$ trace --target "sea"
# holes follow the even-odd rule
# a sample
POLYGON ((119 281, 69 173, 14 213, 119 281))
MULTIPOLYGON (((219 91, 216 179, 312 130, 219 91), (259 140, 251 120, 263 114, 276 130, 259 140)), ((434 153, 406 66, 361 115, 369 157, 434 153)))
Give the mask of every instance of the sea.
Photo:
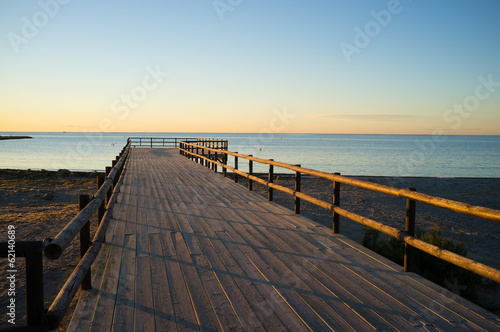
MULTIPOLYGON (((17 135, 30 136, 34 139, 0 140, 0 169, 14 169, 49 170, 68 169, 74 171, 103 171, 111 162, 127 142, 127 137, 162 138, 211 138, 228 140, 229 150, 265 159, 269 159, 332 173, 337 171, 343 175, 436 177, 500 178, 500 136, 417 135, 374 135, 352 134, 282 134, 260 133, 95 133, 73 132, 0 132, 0 136, 17 135)), ((268 166, 254 163, 254 172, 266 172, 268 166)), ((239 168, 245 170, 244 160, 239 159, 239 168)), ((275 173, 287 173, 285 169, 275 169, 275 173)))

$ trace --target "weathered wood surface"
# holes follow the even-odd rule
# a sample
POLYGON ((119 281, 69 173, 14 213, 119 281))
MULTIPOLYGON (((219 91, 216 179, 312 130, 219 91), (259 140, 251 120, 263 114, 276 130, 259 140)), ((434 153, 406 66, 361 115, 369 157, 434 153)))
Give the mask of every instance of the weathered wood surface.
POLYGON ((333 330, 344 331, 396 330, 443 331, 468 330, 487 331, 500 330, 500 321, 498 317, 412 273, 404 273, 400 267, 343 236, 290 211, 182 156, 174 149, 133 149, 114 212, 102 250, 93 267, 92 290, 83 291, 68 331, 168 331, 172 330, 323 331, 333 330))

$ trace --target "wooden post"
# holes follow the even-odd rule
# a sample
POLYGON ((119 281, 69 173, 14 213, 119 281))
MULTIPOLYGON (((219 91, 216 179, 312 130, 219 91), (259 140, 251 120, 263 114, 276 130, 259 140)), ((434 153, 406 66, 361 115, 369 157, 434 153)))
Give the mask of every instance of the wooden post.
MULTIPOLYGON (((106 203, 107 201, 108 205, 111 198, 112 192, 111 188, 110 191, 109 189, 106 195, 106 203)), ((110 173, 112 169, 112 168, 108 166, 108 167, 105 168, 105 175, 107 178, 110 173)))
MULTIPOLYGON (((113 191, 116 186, 118 182, 118 177, 119 177, 118 173, 119 173, 118 171, 113 180, 113 187, 112 185, 113 191)), ((113 166, 114 168, 117 165, 118 161, 118 159, 113 166)))
POLYGON ((197 144, 196 149, 196 155, 197 155, 195 160, 197 164, 198 162, 199 164, 199 156, 198 158, 199 152, 199 147, 197 144))
POLYGON ((150 143, 151 145, 151 149, 153 146, 153 138, 151 138, 150 143))
POLYGON ((213 161, 215 160, 216 156, 216 152, 213 152, 213 155, 211 152, 209 157, 210 163, 210 169, 213 170, 214 170, 214 167, 215 165, 213 161))
MULTIPOLYGON (((300 192, 301 190, 301 173, 297 171, 295 173, 295 190, 296 192, 300 192)), ((300 214, 300 199, 299 197, 295 197, 295 205, 294 210, 295 214, 300 214)), ((299 167, 302 165, 295 165, 299 167)))
POLYGON ((37 250, 31 250, 25 253, 26 265, 26 292, 25 296, 26 300, 26 304, 27 326, 41 326, 44 313, 43 267, 43 259, 41 242, 37 250))
MULTIPOLYGON (((87 221, 80 231, 80 259, 84 259, 83 258, 90 246, 90 221, 87 221)), ((81 286, 82 290, 89 289, 92 287, 91 282, 91 274, 90 270, 89 270, 82 282, 81 286)), ((79 211, 83 210, 89 202, 89 195, 79 195, 79 211)))
MULTIPOLYGON (((415 229, 416 207, 416 201, 409 199, 407 199, 406 206, 406 225, 405 229, 409 236, 415 236, 415 229)), ((405 242, 404 265, 404 272, 412 272, 414 269, 414 261, 413 263, 414 253, 415 249, 411 246, 405 242)), ((416 191, 416 188, 407 188, 412 191, 416 191)))
MULTIPOLYGON (((228 156, 227 154, 224 154, 223 159, 223 163, 226 167, 227 166, 227 162, 228 156)), ((226 177, 227 177, 227 169, 225 166, 223 169, 223 176, 226 177)))
MULTIPOLYGON (((269 183, 273 183, 274 177, 274 167, 273 165, 269 165, 269 169, 268 180, 269 183)), ((268 188, 268 201, 273 201, 273 188, 269 187, 268 188)), ((272 161, 273 161, 273 159, 269 159, 272 161)))
MULTIPOLYGON (((253 161, 251 160, 249 160, 249 170, 248 174, 251 175, 253 175, 253 161)), ((253 181, 250 179, 248 179, 248 190, 251 191, 253 190, 253 181)), ((253 155, 248 155, 251 157, 253 157, 253 155)))
MULTIPOLYGON (((100 224, 105 213, 105 204, 104 199, 98 210, 98 223, 100 224)), ((97 189, 98 191, 103 184, 104 182, 104 177, 102 174, 98 174, 97 179, 97 189)))
MULTIPOLYGON (((235 160, 234 161, 235 165, 234 167, 237 171, 238 167, 238 157, 235 156, 235 160)), ((234 182, 237 183, 238 183, 238 176, 235 171, 234 176, 234 182)))
MULTIPOLYGON (((98 226, 103 220, 103 218, 106 211, 106 204, 105 199, 103 199, 101 205, 99 206, 98 213, 98 226)), ((102 186, 104 182, 105 176, 101 174, 98 174, 97 181, 97 190, 99 190, 101 186, 102 186)), ((105 241, 105 237, 104 240, 102 241, 105 241)), ((108 198, 107 198, 108 200, 110 199, 108 198)))
MULTIPOLYGON (((340 203, 340 182, 334 181, 333 182, 333 202, 334 206, 338 207, 340 203)), ((336 234, 340 233, 340 223, 339 214, 333 212, 333 233, 336 234)), ((340 175, 340 173, 333 173, 336 175, 340 175)))

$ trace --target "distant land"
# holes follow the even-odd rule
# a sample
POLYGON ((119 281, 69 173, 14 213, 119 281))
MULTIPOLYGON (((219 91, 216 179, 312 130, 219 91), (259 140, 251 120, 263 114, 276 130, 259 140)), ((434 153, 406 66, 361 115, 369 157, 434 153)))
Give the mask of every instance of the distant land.
POLYGON ((19 139, 32 139, 32 137, 28 136, 15 136, 11 135, 9 136, 0 136, 0 140, 19 139))

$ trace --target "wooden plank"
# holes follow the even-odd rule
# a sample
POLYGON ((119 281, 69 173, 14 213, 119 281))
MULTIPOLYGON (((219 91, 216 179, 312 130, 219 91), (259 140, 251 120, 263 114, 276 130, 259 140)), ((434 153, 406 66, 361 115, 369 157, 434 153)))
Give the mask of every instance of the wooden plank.
MULTIPOLYGON (((407 304, 412 299, 408 295, 409 290, 405 287, 404 293, 402 292, 393 296, 388 295, 392 292, 393 285, 390 283, 378 281, 371 272, 364 267, 364 263, 359 261, 359 254, 356 261, 349 261, 345 260, 345 253, 341 256, 337 256, 337 260, 343 261, 339 269, 340 275, 351 275, 348 279, 343 281, 341 285, 348 287, 351 291, 356 289, 355 284, 365 284, 371 287, 373 294, 378 298, 384 298, 384 306, 389 304, 391 310, 396 310, 405 317, 412 318, 407 320, 406 324, 418 324, 415 322, 420 322, 425 325, 431 324, 423 318, 407 304), (404 304, 398 299, 406 297, 406 304, 404 304), (370 281, 366 279, 366 276, 370 277, 370 281), (377 287, 375 283, 379 283, 380 287, 377 287)), ((454 319, 446 320, 446 324, 457 327, 462 325, 461 320, 455 315, 454 319)), ((319 259, 316 264, 323 267, 323 269, 328 269, 329 265, 319 259)), ((442 317, 434 315, 432 319, 433 324, 439 323, 442 317)), ((330 276, 335 270, 327 272, 330 276)), ((331 252, 329 256, 335 256, 335 253, 331 252)), ((379 266, 376 271, 382 271, 379 266)), ((375 304, 380 301, 375 300, 375 304)), ((394 273, 388 272, 389 275, 394 273)), ((320 253, 316 258, 321 255, 320 253)), ((418 304, 420 307, 422 304, 418 304)))
MULTIPOLYGON (((191 201, 192 196, 186 195, 182 199, 188 204, 183 204, 179 207, 184 213, 176 217, 180 225, 183 230, 183 234, 192 256, 194 257, 194 262, 207 293, 210 294, 210 300, 221 325, 224 330, 231 330, 239 328, 243 325, 256 330, 255 322, 258 321, 253 313, 249 311, 240 312, 240 314, 235 313, 235 307, 227 292, 221 284, 219 276, 215 272, 210 264, 220 262, 216 256, 212 254, 211 258, 217 260, 214 262, 210 261, 205 255, 207 250, 209 252, 214 249, 207 245, 202 249, 200 243, 204 238, 204 233, 197 227, 201 224, 207 223, 205 219, 201 217, 201 213, 191 201), (243 323, 242 319, 246 320, 250 318, 253 324, 251 325, 247 322, 243 323), (193 228, 198 230, 195 235, 193 228)), ((242 303, 243 299, 237 296, 237 303, 242 303)), ((243 302, 244 309, 249 309, 247 303, 243 302)), ((237 295, 239 290, 235 290, 237 295)))
MULTIPOLYGON (((458 329, 489 330, 500 329, 497 317, 417 276, 403 273, 399 267, 340 235, 332 236, 330 230, 281 206, 266 202, 263 197, 171 151, 156 149, 133 149, 119 200, 121 204, 116 210, 116 228, 108 234, 111 241, 99 293, 96 297, 93 329, 108 329, 115 323, 115 329, 166 330, 294 330, 438 330, 449 331, 458 329), (113 310, 113 296, 118 295, 121 300, 116 302, 114 323, 106 314, 113 310), (134 311, 127 316, 123 301, 126 297, 134 311), (127 251, 135 239, 135 253, 127 251), (134 274, 134 286, 128 284, 134 274)), ((76 313, 82 327, 89 325, 89 315, 76 313)), ((91 301, 78 307, 87 308, 91 301)))
MULTIPOLYGON (((68 331, 86 331, 90 329, 94 313, 98 298, 98 289, 102 282, 106 266, 112 246, 108 243, 103 243, 100 252, 92 266, 92 281, 93 289, 81 292, 77 306, 74 311, 71 321, 68 327, 68 331)), ((121 192, 118 196, 114 209, 113 215, 119 219, 124 218, 127 211, 126 207, 128 204, 130 192, 130 188, 123 187, 123 183, 120 188, 121 192)), ((116 218, 112 218, 108 226, 106 239, 112 239, 117 223, 116 218)))
MULTIPOLYGON (((257 242, 254 245, 262 248, 261 252, 265 253, 266 259, 270 261, 269 265, 273 267, 278 266, 286 262, 286 267, 282 267, 280 272, 284 279, 293 284, 302 285, 305 280, 308 286, 314 288, 306 292, 317 294, 324 301, 326 301, 341 313, 341 318, 330 312, 333 321, 343 325, 342 329, 352 328, 357 321, 359 321, 359 317, 363 317, 356 308, 356 302, 360 302, 360 300, 348 293, 351 298, 349 305, 338 305, 348 303, 343 298, 343 294, 338 294, 338 290, 334 291, 319 281, 315 277, 315 273, 318 267, 307 264, 307 258, 315 255, 315 253, 302 250, 300 252, 296 251, 299 244, 293 239, 287 239, 287 241, 283 241, 278 237, 265 237, 260 234, 257 229, 245 227, 244 223, 236 231, 243 236, 253 236, 257 242), (282 246, 276 246, 279 242, 282 246)), ((376 322, 370 322, 374 328, 389 328, 385 325, 382 326, 376 322)))
MULTIPOLYGON (((236 223, 232 225, 235 227, 235 234, 238 234, 248 241, 251 241, 254 248, 260 248, 259 253, 260 258, 267 264, 274 269, 274 275, 278 283, 283 283, 287 287, 298 293, 301 299, 309 304, 317 304, 313 307, 318 308, 321 313, 315 312, 317 316, 324 315, 328 316, 329 324, 336 328, 342 328, 343 330, 352 329, 348 322, 331 310, 326 306, 321 297, 316 298, 309 294, 316 294, 309 287, 311 280, 307 280, 307 285, 293 272, 289 269, 293 266, 284 267, 280 261, 276 259, 275 254, 266 248, 273 249, 273 251, 283 252, 282 248, 270 247, 266 244, 259 242, 257 233, 253 233, 253 235, 246 230, 244 226, 249 226, 242 223, 236 223)), ((349 313, 344 311, 343 316, 348 316, 349 313)), ((261 238, 260 240, 269 241, 265 238, 261 238)), ((329 294, 323 294, 324 298, 329 294)), ((294 261, 293 267, 297 265, 294 261)))
MULTIPOLYGON (((209 242, 212 247, 212 250, 208 244, 204 248, 204 252, 212 253, 210 263, 217 265, 219 262, 218 269, 225 269, 229 274, 223 273, 218 273, 218 278, 225 280, 224 285, 234 289, 230 296, 237 298, 231 303, 241 303, 243 308, 239 315, 243 325, 250 330, 259 330, 265 326, 268 330, 277 331, 281 330, 285 327, 268 304, 266 297, 268 293, 259 291, 259 287, 255 287, 255 283, 251 282, 251 278, 246 276, 245 272, 241 269, 237 261, 230 255, 232 255, 223 245, 213 230, 222 230, 217 223, 211 220, 210 227, 204 228, 209 234, 209 242), (249 306, 237 295, 241 292, 253 305, 253 311, 249 311, 249 306), (236 286, 230 282, 232 275, 236 286)), ((205 231, 200 228, 208 225, 208 221, 207 222, 193 223, 191 226, 197 229, 199 234, 203 234, 199 239, 200 242, 205 242, 205 231)))
POLYGON ((175 316, 177 325, 184 330, 199 330, 200 323, 194 308, 191 296, 189 291, 180 266, 180 261, 177 255, 175 245, 172 237, 177 233, 169 231, 162 231, 161 234, 163 253, 167 267, 166 269, 168 278, 171 282, 171 288, 172 300, 174 307, 175 316))
POLYGON ((121 262, 121 257, 123 249, 123 243, 125 235, 125 225, 122 223, 117 223, 111 242, 111 248, 105 270, 100 287, 98 289, 98 297, 97 302, 92 320, 92 326, 90 327, 90 331, 97 331, 110 330, 112 322, 119 273, 119 269, 121 262))
MULTIPOLYGON (((399 301, 393 307, 389 307, 393 301, 389 298, 385 298, 383 302, 378 299, 384 297, 386 292, 376 288, 369 292, 362 289, 357 289, 357 285, 364 283, 361 276, 355 273, 348 267, 344 264, 339 264, 337 259, 329 259, 333 256, 322 256, 322 252, 317 250, 317 244, 308 242, 304 237, 304 232, 301 237, 296 237, 296 233, 289 231, 283 231, 279 232, 274 229, 270 229, 270 233, 275 233, 276 241, 283 241, 283 243, 295 243, 294 247, 298 253, 304 254, 308 263, 312 266, 311 271, 313 271, 315 276, 319 278, 331 289, 342 290, 340 294, 344 293, 343 297, 347 296, 347 302, 351 302, 350 306, 358 312, 360 312, 360 316, 367 320, 372 326, 376 326, 378 321, 385 322, 388 318, 390 323, 396 326, 407 326, 408 322, 391 313, 395 310, 404 314, 404 307, 399 307, 399 301), (389 313, 384 315, 385 319, 379 320, 379 315, 364 309, 366 304, 389 313), (309 251, 304 251, 304 247, 309 247, 309 251), (335 274, 335 280, 330 278, 335 274), (322 272, 318 276, 317 272, 322 272), (355 304, 360 302, 360 306, 355 304), (314 250, 314 254, 310 253, 314 250)), ((405 313, 409 316, 416 313, 408 309, 405 313)))
MULTIPOLYGON (((67 331, 89 331, 93 318, 98 296, 98 291, 95 286, 91 289, 82 291, 70 322, 67 331)), ((110 245, 104 243, 101 248, 100 252, 92 266, 92 281, 93 285, 101 285, 106 264, 110 251, 110 245)), ((109 226, 114 229, 114 224, 110 222, 109 226)))
MULTIPOLYGON (((383 287, 383 285, 390 285, 391 296, 397 298, 403 296, 406 300, 406 305, 410 305, 423 316, 434 325, 441 326, 451 326, 458 325, 463 328, 472 329, 481 329, 490 330, 495 328, 500 328, 500 322, 496 316, 482 308, 431 282, 413 273, 399 273, 397 274, 384 272, 377 268, 375 262, 383 261, 387 264, 392 264, 400 271, 401 267, 389 261, 382 257, 377 257, 377 260, 371 259, 366 259, 366 271, 365 277, 370 283, 375 277, 381 280, 378 287, 383 287)), ((361 249, 364 254, 370 257, 371 252, 365 248, 354 242, 347 239, 340 240, 356 249, 361 249)), ((415 319, 412 316, 410 320, 415 319)), ((349 257, 349 254, 344 255, 349 257)))
MULTIPOLYGON (((280 230, 279 229, 266 227, 263 231, 261 226, 256 228, 247 228, 248 232, 261 241, 261 246, 264 247, 276 248, 273 251, 280 261, 287 261, 291 265, 296 267, 301 274, 308 273, 308 284, 314 287, 318 290, 324 288, 329 289, 335 297, 345 303, 349 303, 348 307, 360 317, 362 318, 375 329, 387 329, 391 328, 391 324, 387 322, 387 317, 392 315, 388 307, 375 296, 370 293, 363 290, 357 290, 357 283, 350 278, 356 278, 356 275, 351 274, 347 271, 339 273, 338 269, 342 269, 342 265, 338 265, 336 261, 332 261, 327 264, 320 261, 321 265, 311 263, 309 257, 318 257, 317 247, 303 239, 303 234, 299 237, 295 231, 280 230), (379 315, 374 315, 371 311, 366 309, 366 305, 375 306, 381 308, 388 313, 384 319, 380 319, 379 315), (339 283, 343 285, 348 284, 353 287, 342 287, 339 283), (329 278, 333 275, 335 275, 336 282, 329 278), (305 261, 299 261, 298 258, 303 258, 305 261), (295 245, 290 246, 291 242, 295 245), (321 271, 320 275, 316 274, 321 271)), ((402 323, 398 317, 394 317, 397 323, 402 323)), ((349 313, 344 312, 343 317, 349 317, 349 313)), ((326 300, 332 299, 329 295, 326 300)), ((329 301, 330 305, 336 304, 329 301)), ((271 266, 277 266, 274 262, 271 266)), ((239 231, 240 235, 244 232, 239 231)))
POLYGON ((280 319, 287 329, 313 330, 294 309, 292 304, 297 303, 296 298, 287 292, 282 292, 266 277, 266 273, 269 267, 261 264, 261 262, 258 258, 258 254, 251 248, 239 239, 230 237, 225 231, 215 233, 223 244, 236 260, 247 276, 254 282, 267 303, 280 319), (293 302, 291 305, 289 301, 293 302), (283 293, 286 293, 284 297, 283 293))
POLYGON ((136 257, 136 264, 134 265, 136 273, 135 280, 134 318, 133 323, 135 326, 135 330, 144 331, 149 331, 154 329, 154 318, 153 299, 151 279, 151 271, 149 247, 148 226, 153 218, 150 210, 147 205, 147 201, 149 196, 148 190, 152 184, 149 180, 149 173, 146 165, 141 165, 142 167, 138 178, 137 191, 138 197, 137 216, 135 220, 135 226, 137 238, 137 245, 135 253, 136 257))
POLYGON ((136 255, 137 239, 135 223, 137 216, 137 207, 138 203, 137 190, 137 175, 133 164, 130 168, 134 169, 131 173, 128 191, 130 191, 128 198, 129 204, 124 210, 127 212, 122 216, 120 215, 120 222, 125 229, 125 234, 123 244, 123 248, 121 252, 121 263, 119 269, 116 293, 116 301, 113 316, 112 329, 116 331, 121 331, 133 325, 134 319, 134 308, 136 269, 135 271, 136 259, 136 255))
POLYGON ((137 258, 135 254, 137 238, 136 240, 136 234, 126 234, 125 236, 124 245, 121 263, 119 270, 118 281, 116 292, 116 301, 114 309, 112 328, 116 331, 123 331, 125 330, 134 324, 134 311, 135 305, 134 301, 135 295, 135 288, 136 272, 135 267, 137 258))
POLYGON ((163 255, 163 249, 161 245, 160 233, 150 233, 149 238, 151 257, 151 275, 152 283, 154 319, 155 323, 155 329, 158 331, 169 331, 176 330, 177 328, 170 287, 171 282, 168 278, 166 270, 165 258, 163 255))

